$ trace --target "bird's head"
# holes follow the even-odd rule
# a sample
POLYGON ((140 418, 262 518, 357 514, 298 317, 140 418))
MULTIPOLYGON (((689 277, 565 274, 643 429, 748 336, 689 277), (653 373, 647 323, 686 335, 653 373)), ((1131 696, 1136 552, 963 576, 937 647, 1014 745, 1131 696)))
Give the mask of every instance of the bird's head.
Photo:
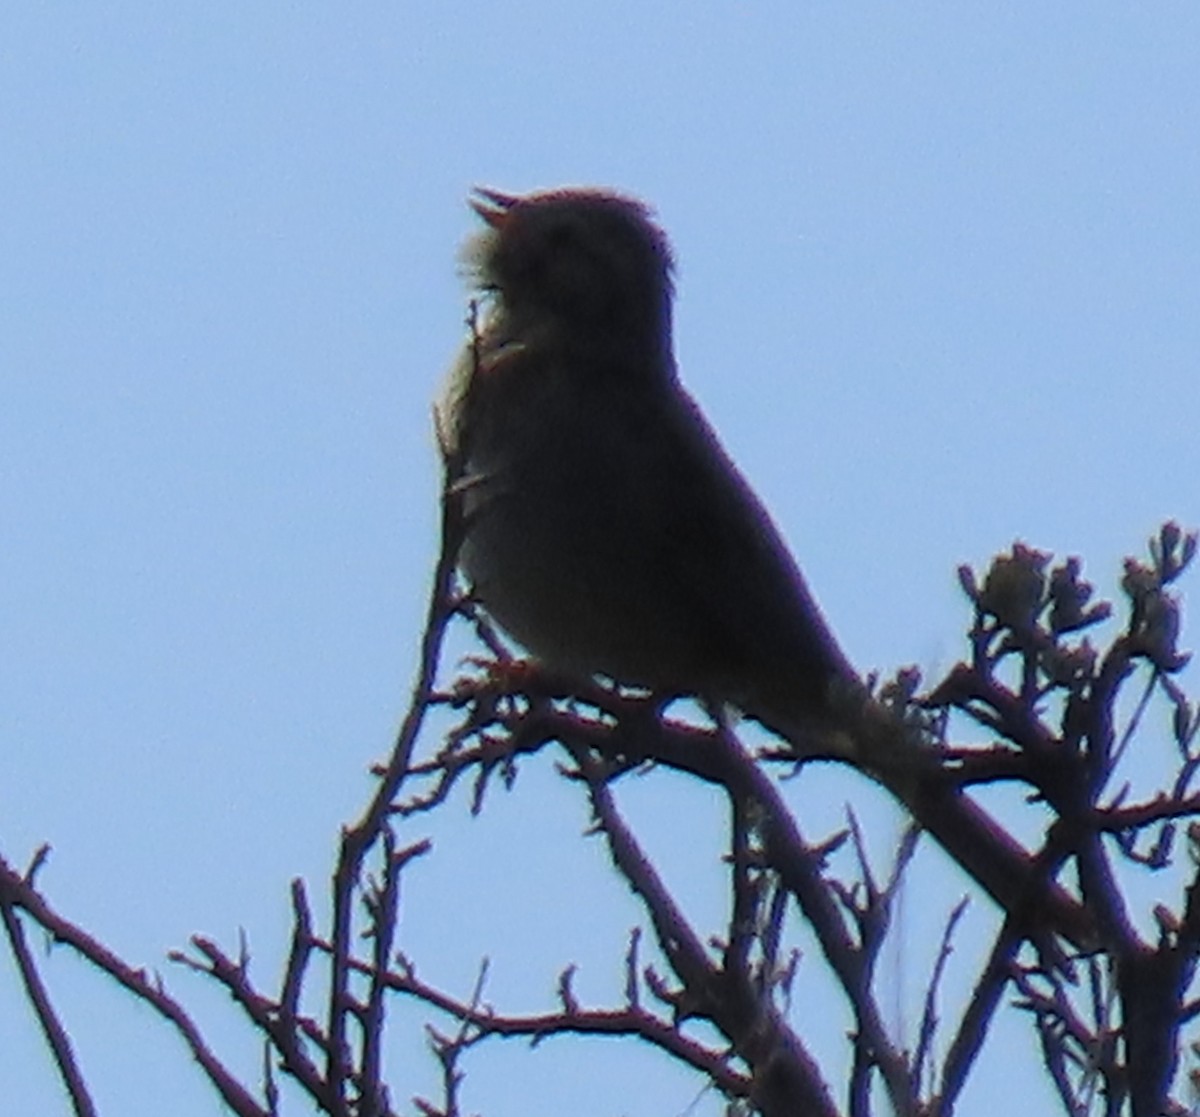
POLYGON ((588 344, 619 343, 669 345, 673 258, 665 236, 652 220, 646 207, 634 199, 597 189, 564 189, 520 196, 477 188, 471 205, 487 226, 466 245, 465 256, 477 286, 497 298, 497 311, 518 331, 532 327, 555 330, 588 344))

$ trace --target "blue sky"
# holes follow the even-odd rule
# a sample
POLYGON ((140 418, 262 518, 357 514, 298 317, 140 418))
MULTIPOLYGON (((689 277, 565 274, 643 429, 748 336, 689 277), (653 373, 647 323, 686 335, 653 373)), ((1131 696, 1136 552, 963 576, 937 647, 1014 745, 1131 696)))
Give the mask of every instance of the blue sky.
MULTIPOLYGON (((0 849, 18 863, 42 840, 55 847, 41 882, 56 904, 130 959, 150 966, 201 929, 233 945, 242 926, 271 981, 286 932, 288 879, 326 880, 338 826, 354 817, 404 706, 435 549, 437 477, 429 401, 464 331, 456 248, 474 222, 463 200, 473 183, 520 190, 577 182, 617 186, 653 204, 679 256, 677 347, 683 376, 775 514, 833 625, 862 669, 916 662, 934 673, 954 663, 967 617, 953 574, 1019 539, 1082 557, 1104 592, 1164 517, 1200 524, 1200 128, 1200 9, 1188 3, 1047 5, 696 3, 241 5, 216 3, 9 6, 0 17, 0 742, 0 849)), ((480 954, 493 954, 494 1001, 530 1011, 546 1006, 560 965, 581 958, 595 998, 611 996, 622 934, 636 917, 598 852, 577 839, 587 817, 543 764, 475 823, 461 810, 438 823, 440 867, 414 883, 406 943, 433 973, 466 992, 480 954), (532 872, 515 856, 480 865, 479 849, 525 841, 532 872)), ((166 1090, 180 1115, 213 1113, 213 1102, 177 1045, 142 1011, 56 951, 47 964, 105 1112, 158 1114, 166 1090)), ((565 1072, 486 1055, 472 1071, 469 1105, 496 1117, 530 1110, 512 1066, 536 1066, 539 1086, 578 1115, 683 1113, 695 1086, 642 1055, 561 1047, 565 1072), (634 1066, 638 1090, 613 1087, 634 1066)), ((16 1113, 66 1112, 8 966, 0 966, 0 1089, 16 1113)), ((703 879, 705 842, 665 830, 659 840, 684 881, 703 879)), ((218 1029, 229 1018, 222 998, 172 968, 170 984, 218 1029)), ((394 1075, 402 1096, 435 1084, 418 1036, 394 1075)), ((242 1042, 239 1064, 253 1074, 258 1051, 242 1042)))

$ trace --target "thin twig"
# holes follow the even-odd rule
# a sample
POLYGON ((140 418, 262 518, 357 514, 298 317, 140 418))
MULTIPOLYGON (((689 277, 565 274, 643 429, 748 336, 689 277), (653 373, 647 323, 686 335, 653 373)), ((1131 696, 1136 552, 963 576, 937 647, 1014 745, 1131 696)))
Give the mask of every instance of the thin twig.
POLYGON ((61 1078, 70 1098, 76 1117, 96 1117, 97 1111, 75 1057, 70 1038, 57 1014, 26 942, 23 928, 14 906, 6 894, 3 875, 0 873, 0 913, 21 974, 27 997, 32 1005, 47 1042, 50 1047, 61 1078))
POLYGON ((208 1047, 194 1022, 180 1004, 167 994, 160 983, 149 979, 144 970, 132 968, 95 938, 54 911, 41 895, 33 889, 0 857, 0 900, 6 908, 17 907, 24 911, 56 941, 67 945, 170 1022, 180 1035, 226 1105, 241 1117, 269 1117, 265 1111, 208 1047))

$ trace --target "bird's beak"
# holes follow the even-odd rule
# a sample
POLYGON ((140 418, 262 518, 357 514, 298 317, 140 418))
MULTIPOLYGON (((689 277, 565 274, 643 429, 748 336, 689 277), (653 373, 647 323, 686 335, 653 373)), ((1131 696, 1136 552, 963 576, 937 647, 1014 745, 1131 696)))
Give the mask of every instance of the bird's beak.
POLYGON ((513 206, 520 200, 518 196, 505 193, 488 188, 476 187, 472 193, 477 196, 470 200, 470 205, 489 227, 498 230, 503 227, 513 206))

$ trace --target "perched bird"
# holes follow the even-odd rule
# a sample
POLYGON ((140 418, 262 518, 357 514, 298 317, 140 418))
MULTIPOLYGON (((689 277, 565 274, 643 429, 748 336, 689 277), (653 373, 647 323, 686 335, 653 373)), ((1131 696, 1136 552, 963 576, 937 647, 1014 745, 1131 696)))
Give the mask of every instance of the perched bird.
POLYGON ((471 203, 486 227, 466 246, 466 261, 483 299, 483 317, 451 375, 435 414, 446 460, 457 463, 465 529, 458 561, 488 613, 511 637, 556 673, 588 680, 597 674, 662 693, 695 695, 714 708, 732 705, 787 738, 800 754, 848 759, 888 788, 1010 913, 1042 905, 1061 932, 1082 945, 1091 927, 1075 900, 1040 880, 1024 851, 971 801, 871 698, 839 648, 777 529, 678 379, 672 344, 672 257, 666 238, 639 201, 601 190, 567 189, 518 196, 482 189, 471 203))
POLYGON ((459 560, 488 612, 508 634, 556 672, 587 677, 599 674, 627 683, 734 705, 790 736, 825 722, 832 685, 859 686, 778 532, 679 380, 672 353, 672 257, 664 236, 638 201, 596 190, 564 190, 518 198, 485 189, 473 204, 487 227, 466 249, 475 282, 490 298, 477 342, 463 354, 438 413, 443 445, 461 453, 465 466, 467 531, 459 560))

